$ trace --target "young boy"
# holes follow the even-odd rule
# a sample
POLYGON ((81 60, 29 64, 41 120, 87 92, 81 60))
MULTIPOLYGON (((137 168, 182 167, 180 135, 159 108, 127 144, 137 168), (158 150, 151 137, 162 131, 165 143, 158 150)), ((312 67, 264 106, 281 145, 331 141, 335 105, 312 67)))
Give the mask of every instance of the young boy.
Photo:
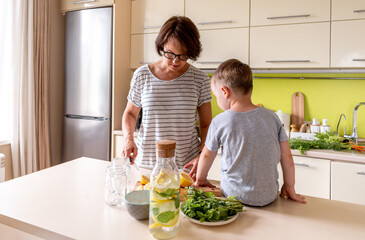
POLYGON ((277 165, 280 161, 283 169, 284 183, 282 187, 280 196, 304 203, 306 198, 295 193, 294 185, 295 181, 294 166, 287 136, 278 117, 270 110, 254 105, 251 100, 252 88, 252 72, 249 66, 235 59, 231 59, 222 63, 212 76, 211 87, 220 108, 225 111, 214 118, 211 123, 202 153, 199 160, 196 176, 195 186, 213 186, 206 178, 220 145, 222 147, 221 170, 221 187, 225 196, 234 196, 244 204, 252 206, 264 206, 274 201, 277 197, 278 189, 278 178, 277 165))

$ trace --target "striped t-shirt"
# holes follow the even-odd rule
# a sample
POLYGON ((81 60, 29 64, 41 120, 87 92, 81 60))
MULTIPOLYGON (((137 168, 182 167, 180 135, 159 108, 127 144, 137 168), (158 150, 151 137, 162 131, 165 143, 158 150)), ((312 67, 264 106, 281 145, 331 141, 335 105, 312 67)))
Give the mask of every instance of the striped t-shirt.
POLYGON ((179 77, 169 81, 161 80, 154 76, 147 65, 145 65, 135 70, 131 83, 128 99, 131 103, 138 107, 142 107, 142 120, 136 144, 138 148, 138 154, 136 160, 137 165, 145 168, 152 169, 156 162, 156 141, 163 140, 176 140, 176 164, 180 168, 197 156, 200 148, 200 142, 196 131, 197 113, 197 107, 207 102, 211 102, 210 80, 206 74, 197 68, 191 65, 187 71, 179 77))

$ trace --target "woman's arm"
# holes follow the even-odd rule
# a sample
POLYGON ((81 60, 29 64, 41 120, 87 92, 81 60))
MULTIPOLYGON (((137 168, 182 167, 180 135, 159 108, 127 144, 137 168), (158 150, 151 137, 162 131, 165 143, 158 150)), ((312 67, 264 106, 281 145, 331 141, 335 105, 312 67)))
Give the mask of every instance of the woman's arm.
POLYGON ((200 150, 203 150, 207 134, 212 118, 211 104, 212 103, 208 102, 203 104, 196 109, 198 109, 199 121, 199 128, 200 132, 201 144, 200 150))
POLYGON ((134 142, 134 138, 133 136, 137 120, 138 115, 141 108, 134 105, 130 102, 128 101, 126 108, 123 114, 122 120, 123 140, 123 147, 122 152, 123 156, 127 157, 131 157, 130 156, 132 152, 133 154, 134 159, 137 155, 137 147, 134 142))
POLYGON ((281 143, 280 141, 281 157, 281 164, 283 172, 284 183, 281 189, 281 192, 280 196, 285 198, 289 198, 295 201, 300 201, 298 202, 306 203, 305 198, 299 194, 296 194, 294 186, 295 184, 295 169, 293 160, 288 141, 282 141, 281 143))
MULTIPOLYGON (((208 103, 204 103, 200 106, 197 108, 199 117, 199 123, 200 133, 201 143, 200 150, 202 151, 204 147, 204 145, 209 127, 210 124, 212 119, 211 107, 211 103, 209 101, 208 103)), ((197 170, 198 163, 200 155, 196 157, 184 166, 184 168, 188 168, 192 166, 192 168, 189 174, 194 180, 195 178, 195 174, 197 170)))

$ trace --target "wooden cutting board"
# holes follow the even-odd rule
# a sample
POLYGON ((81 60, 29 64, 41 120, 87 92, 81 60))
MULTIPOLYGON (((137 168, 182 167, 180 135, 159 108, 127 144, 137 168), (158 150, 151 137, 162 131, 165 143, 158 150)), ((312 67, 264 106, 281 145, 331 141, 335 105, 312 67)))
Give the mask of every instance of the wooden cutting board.
POLYGON ((304 97, 303 93, 299 92, 294 92, 292 95, 292 123, 290 124, 295 124, 297 129, 299 130, 299 129, 303 122, 304 124, 304 97))
MULTIPOLYGON (((215 196, 220 197, 224 196, 223 195, 222 190, 220 188, 216 187, 217 188, 205 187, 195 187, 198 189, 202 189, 204 193, 205 192, 212 192, 215 196)), ((182 202, 184 199, 183 195, 187 194, 187 190, 184 188, 180 188, 180 201, 182 202)), ((134 189, 135 191, 140 185, 140 181, 138 181, 135 186, 134 189)))

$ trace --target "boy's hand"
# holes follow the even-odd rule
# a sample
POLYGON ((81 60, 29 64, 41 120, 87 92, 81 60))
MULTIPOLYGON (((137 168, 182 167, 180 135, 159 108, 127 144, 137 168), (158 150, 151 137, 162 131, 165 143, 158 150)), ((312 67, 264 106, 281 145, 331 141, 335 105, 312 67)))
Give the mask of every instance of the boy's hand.
POLYGON ((305 197, 299 194, 296 194, 296 193, 293 187, 288 187, 284 184, 281 189, 280 197, 283 197, 284 199, 289 198, 289 199, 303 203, 308 203, 305 201, 305 197))
POLYGON ((193 185, 193 186, 197 187, 199 186, 203 187, 207 187, 216 188, 216 186, 212 184, 206 179, 204 180, 196 180, 193 185))

